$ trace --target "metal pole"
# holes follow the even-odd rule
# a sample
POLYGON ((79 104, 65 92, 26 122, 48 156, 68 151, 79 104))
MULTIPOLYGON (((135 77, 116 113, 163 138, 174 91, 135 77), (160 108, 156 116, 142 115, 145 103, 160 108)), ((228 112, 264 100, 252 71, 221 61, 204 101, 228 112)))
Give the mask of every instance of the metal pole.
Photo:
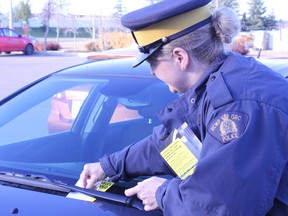
POLYGON ((217 9, 219 6, 218 0, 214 0, 215 8, 217 9))
POLYGON ((10 15, 9 24, 9 28, 13 29, 13 5, 12 7, 13 3, 12 5, 12 0, 10 0, 10 15))

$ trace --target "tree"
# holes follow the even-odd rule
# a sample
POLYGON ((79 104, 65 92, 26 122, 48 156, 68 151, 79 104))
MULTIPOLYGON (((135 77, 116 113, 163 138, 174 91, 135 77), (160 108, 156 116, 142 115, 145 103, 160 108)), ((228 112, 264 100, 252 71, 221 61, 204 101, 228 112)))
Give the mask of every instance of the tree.
POLYGON ((264 17, 264 27, 266 30, 270 30, 277 29, 278 27, 277 23, 279 23, 276 20, 276 18, 273 12, 272 13, 267 15, 267 16, 264 17))
POLYGON ((117 0, 116 5, 114 7, 114 12, 113 16, 119 19, 120 20, 123 15, 127 12, 127 9, 124 5, 122 1, 123 0, 117 0))
POLYGON ((241 20, 241 31, 245 31, 244 32, 248 31, 250 25, 247 18, 245 11, 244 13, 241 20))
POLYGON ((232 9, 237 13, 239 12, 239 4, 237 0, 212 0, 212 10, 217 8, 220 7, 224 7, 222 6, 228 7, 232 9))
POLYGON ((58 44, 59 40, 59 37, 61 24, 60 21, 63 20, 64 16, 63 14, 66 9, 66 8, 68 4, 67 2, 66 4, 66 0, 58 0, 55 4, 55 10, 51 11, 55 14, 51 14, 53 15, 54 18, 55 16, 56 22, 56 41, 58 44))
POLYGON ((29 19, 30 18, 32 13, 31 12, 30 3, 29 5, 29 0, 23 1, 25 0, 22 0, 14 9, 14 21, 21 21, 23 24, 23 22, 28 25, 29 19))
POLYGON ((237 0, 220 0, 219 5, 220 6, 225 6, 230 8, 236 11, 237 13, 239 10, 239 4, 237 0))
POLYGON ((248 21, 250 25, 250 30, 263 30, 265 29, 264 20, 264 15, 266 12, 266 8, 264 5, 264 4, 263 0, 251 0, 247 3, 250 5, 248 21))
POLYGON ((89 18, 89 22, 91 23, 90 26, 92 27, 84 28, 85 32, 89 33, 91 35, 92 39, 95 39, 96 33, 96 16, 94 15, 90 15, 89 18))
POLYGON ((263 0, 249 0, 251 1, 247 3, 250 5, 249 14, 248 20, 249 26, 248 30, 269 30, 277 28, 277 22, 275 16, 273 12, 267 15, 266 14, 266 8, 264 4, 263 0))
POLYGON ((79 27, 77 20, 78 20, 78 16, 74 14, 69 14, 71 15, 68 15, 70 21, 69 24, 70 22, 70 27, 66 29, 66 33, 71 32, 73 35, 74 46, 74 50, 76 50, 76 37, 78 33, 79 27))
POLYGON ((126 12, 127 14, 127 9, 124 5, 122 1, 123 0, 117 0, 117 2, 114 8, 113 18, 114 18, 116 22, 115 22, 119 28, 120 31, 123 31, 121 23, 121 18, 126 12))
POLYGON ((45 28, 44 41, 44 51, 48 50, 47 49, 47 39, 49 31, 50 25, 50 20, 55 8, 54 9, 54 5, 53 0, 47 0, 44 7, 42 14, 42 16, 45 28))

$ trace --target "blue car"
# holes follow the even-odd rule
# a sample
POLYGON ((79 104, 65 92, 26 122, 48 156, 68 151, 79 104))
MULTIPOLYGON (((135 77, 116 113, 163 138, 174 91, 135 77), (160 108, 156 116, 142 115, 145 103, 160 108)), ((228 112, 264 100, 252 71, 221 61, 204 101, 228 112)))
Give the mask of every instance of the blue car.
MULTIPOLYGON (((26 86, 0 101, 0 215, 42 216, 75 215, 127 216, 145 215, 158 216, 164 214, 159 210, 144 212, 142 203, 135 197, 129 198, 124 195, 124 190, 133 186, 149 176, 140 176, 128 182, 119 182, 112 184, 108 181, 101 183, 97 190, 84 189, 75 185, 83 168, 84 164, 97 161, 102 155, 112 153, 149 135, 155 126, 160 124, 155 113, 171 101, 177 99, 179 95, 170 93, 168 86, 150 74, 149 65, 144 64, 136 68, 132 68, 134 58, 125 58, 93 62, 88 62, 65 69, 48 75, 26 86)), ((281 63, 275 60, 266 63, 287 77, 288 71, 288 62, 281 63)))
POLYGON ((125 197, 124 190, 131 187, 144 179, 144 175, 129 182, 118 182, 104 192, 95 190, 86 190, 75 186, 85 163, 98 161, 99 157, 120 150, 126 146, 143 138, 151 133, 154 126, 159 124, 155 112, 179 96, 169 92, 168 86, 150 74, 148 64, 133 70, 131 59, 114 59, 105 61, 86 63, 51 74, 19 90, 1 101, 0 114, 0 215, 16 214, 29 216, 38 215, 62 215, 102 215, 162 215, 161 211, 145 212, 142 203, 135 198, 125 197), (93 199, 82 199, 83 195, 87 195, 93 199))

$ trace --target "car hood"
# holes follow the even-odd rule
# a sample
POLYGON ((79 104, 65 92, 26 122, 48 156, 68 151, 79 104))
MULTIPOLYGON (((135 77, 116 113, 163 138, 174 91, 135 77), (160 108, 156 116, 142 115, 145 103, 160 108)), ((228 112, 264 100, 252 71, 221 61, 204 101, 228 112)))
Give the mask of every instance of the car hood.
POLYGON ((0 215, 18 214, 22 216, 37 216, 35 215, 48 216, 61 216, 65 215, 74 216, 84 215, 87 216, 91 215, 112 216, 116 216, 141 215, 162 215, 157 212, 148 212, 137 210, 137 209, 103 201, 88 202, 88 201, 79 200, 56 195, 43 193, 19 188, 2 185, 0 185, 0 200, 1 206, 0 211, 0 215))

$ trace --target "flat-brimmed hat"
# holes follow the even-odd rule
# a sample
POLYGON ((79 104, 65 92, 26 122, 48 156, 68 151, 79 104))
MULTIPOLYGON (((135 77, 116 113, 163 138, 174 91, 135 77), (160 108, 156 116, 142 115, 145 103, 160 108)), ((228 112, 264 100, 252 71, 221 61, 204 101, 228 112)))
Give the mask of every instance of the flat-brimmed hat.
POLYGON ((212 0, 164 0, 160 2, 140 9, 129 13, 123 16, 121 20, 123 26, 130 29, 133 37, 138 46, 140 53, 137 60, 133 66, 136 67, 146 60, 148 57, 165 44, 173 40, 189 33, 209 23, 211 19, 211 13, 208 5, 212 0))

